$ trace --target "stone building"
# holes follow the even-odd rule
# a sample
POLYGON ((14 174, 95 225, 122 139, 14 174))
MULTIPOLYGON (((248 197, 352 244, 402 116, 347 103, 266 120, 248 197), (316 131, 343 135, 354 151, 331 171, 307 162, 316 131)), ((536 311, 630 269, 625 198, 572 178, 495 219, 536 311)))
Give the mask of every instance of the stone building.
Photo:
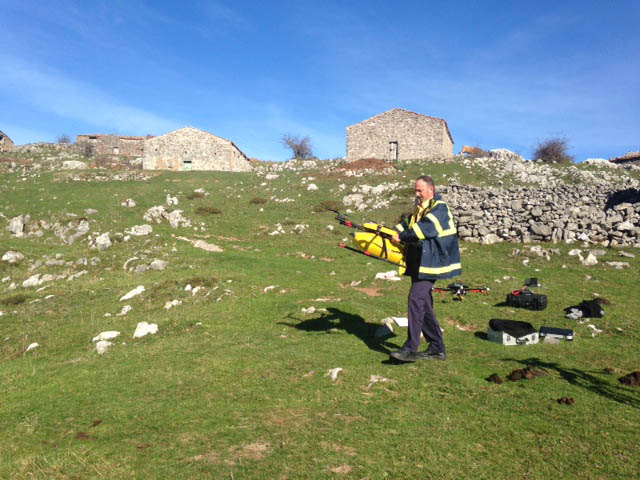
POLYGON ((635 152, 629 152, 622 156, 610 159, 610 162, 614 163, 619 166, 628 165, 636 165, 640 166, 640 150, 635 152))
POLYGON ((144 150, 144 141, 150 137, 130 136, 123 136, 111 134, 88 134, 77 136, 76 143, 78 147, 87 157, 94 156, 124 157, 129 158, 142 157, 144 150))
POLYGON ((231 141, 192 127, 185 127, 178 130, 146 140, 144 144, 143 169, 173 170, 177 171, 198 170, 233 171, 237 172, 253 170, 251 163, 245 154, 231 141))
POLYGON ((391 161, 432 158, 437 159, 453 158, 453 146, 454 142, 445 120, 416 113, 398 108, 377 115, 357 124, 347 127, 347 162, 365 158, 376 158, 391 161))
POLYGON ((12 151, 14 146, 13 142, 4 132, 0 131, 0 152, 5 152, 12 151))

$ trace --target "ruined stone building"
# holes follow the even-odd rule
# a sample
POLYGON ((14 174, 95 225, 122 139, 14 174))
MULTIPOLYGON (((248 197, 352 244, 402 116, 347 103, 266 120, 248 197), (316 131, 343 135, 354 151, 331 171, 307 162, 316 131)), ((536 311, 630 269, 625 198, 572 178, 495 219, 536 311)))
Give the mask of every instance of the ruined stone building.
POLYGON ((197 170, 232 171, 237 172, 252 170, 251 163, 245 154, 231 141, 192 127, 185 127, 178 130, 146 140, 144 144, 143 169, 174 170, 178 171, 197 170))
POLYGON ((4 132, 0 131, 0 152, 5 152, 12 151, 14 146, 13 142, 4 132))
POLYGON ((399 108, 395 108, 353 125, 347 127, 347 162, 365 158, 375 158, 390 161, 433 158, 438 159, 453 158, 453 146, 454 142, 445 120, 416 113, 399 108))
POLYGON ((629 152, 626 154, 615 158, 611 158, 610 161, 620 166, 627 165, 640 165, 640 150, 635 152, 629 152))
POLYGON ((82 153, 88 157, 98 156, 121 157, 131 158, 142 157, 144 150, 144 141, 149 137, 131 136, 123 136, 111 134, 88 134, 84 135, 77 135, 76 144, 82 153))

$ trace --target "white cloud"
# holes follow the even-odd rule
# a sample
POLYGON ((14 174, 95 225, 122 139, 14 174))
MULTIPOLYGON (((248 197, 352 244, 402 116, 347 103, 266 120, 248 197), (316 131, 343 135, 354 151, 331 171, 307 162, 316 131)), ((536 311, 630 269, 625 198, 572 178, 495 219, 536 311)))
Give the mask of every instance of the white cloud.
POLYGON ((45 112, 53 113, 63 118, 78 120, 99 129, 105 129, 110 133, 137 133, 146 132, 163 133, 176 127, 177 123, 140 108, 122 103, 102 90, 90 84, 74 80, 51 69, 44 69, 7 55, 0 54, 0 86, 4 94, 14 98, 18 98, 45 112))

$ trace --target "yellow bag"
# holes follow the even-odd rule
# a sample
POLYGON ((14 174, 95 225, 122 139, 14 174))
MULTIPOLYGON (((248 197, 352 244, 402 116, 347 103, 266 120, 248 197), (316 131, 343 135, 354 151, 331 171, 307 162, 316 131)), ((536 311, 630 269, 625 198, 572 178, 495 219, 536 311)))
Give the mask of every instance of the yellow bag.
POLYGON ((368 254, 387 260, 398 265, 405 269, 405 256, 404 249, 393 244, 390 240, 379 235, 392 236, 398 233, 392 229, 372 223, 367 223, 362 226, 372 232, 357 232, 353 234, 354 239, 353 242, 359 249, 368 254))

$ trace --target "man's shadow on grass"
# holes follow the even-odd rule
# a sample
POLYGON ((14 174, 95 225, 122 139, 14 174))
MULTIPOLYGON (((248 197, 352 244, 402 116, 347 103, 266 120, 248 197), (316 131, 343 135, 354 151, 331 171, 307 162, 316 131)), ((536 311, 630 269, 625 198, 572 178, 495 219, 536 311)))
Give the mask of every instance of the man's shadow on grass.
POLYGON ((525 367, 529 365, 549 371, 555 371, 564 379, 571 384, 581 387, 596 394, 617 402, 631 406, 636 408, 640 408, 640 395, 633 395, 637 392, 631 392, 628 387, 615 385, 608 381, 600 379, 593 374, 604 373, 598 371, 590 372, 574 368, 567 368, 563 367, 557 363, 543 361, 538 358, 537 357, 521 360, 510 358, 504 358, 503 361, 513 361, 521 364, 525 367))
POLYGON ((397 345, 387 342, 388 337, 376 338, 375 333, 383 325, 366 322, 364 318, 359 315, 349 313, 336 308, 327 308, 328 313, 324 313, 319 317, 301 321, 292 315, 286 317, 300 322, 294 323, 282 321, 277 323, 309 332, 328 332, 334 329, 343 330, 348 333, 357 337, 361 340, 372 350, 380 352, 388 355, 392 349, 400 348, 397 345))

